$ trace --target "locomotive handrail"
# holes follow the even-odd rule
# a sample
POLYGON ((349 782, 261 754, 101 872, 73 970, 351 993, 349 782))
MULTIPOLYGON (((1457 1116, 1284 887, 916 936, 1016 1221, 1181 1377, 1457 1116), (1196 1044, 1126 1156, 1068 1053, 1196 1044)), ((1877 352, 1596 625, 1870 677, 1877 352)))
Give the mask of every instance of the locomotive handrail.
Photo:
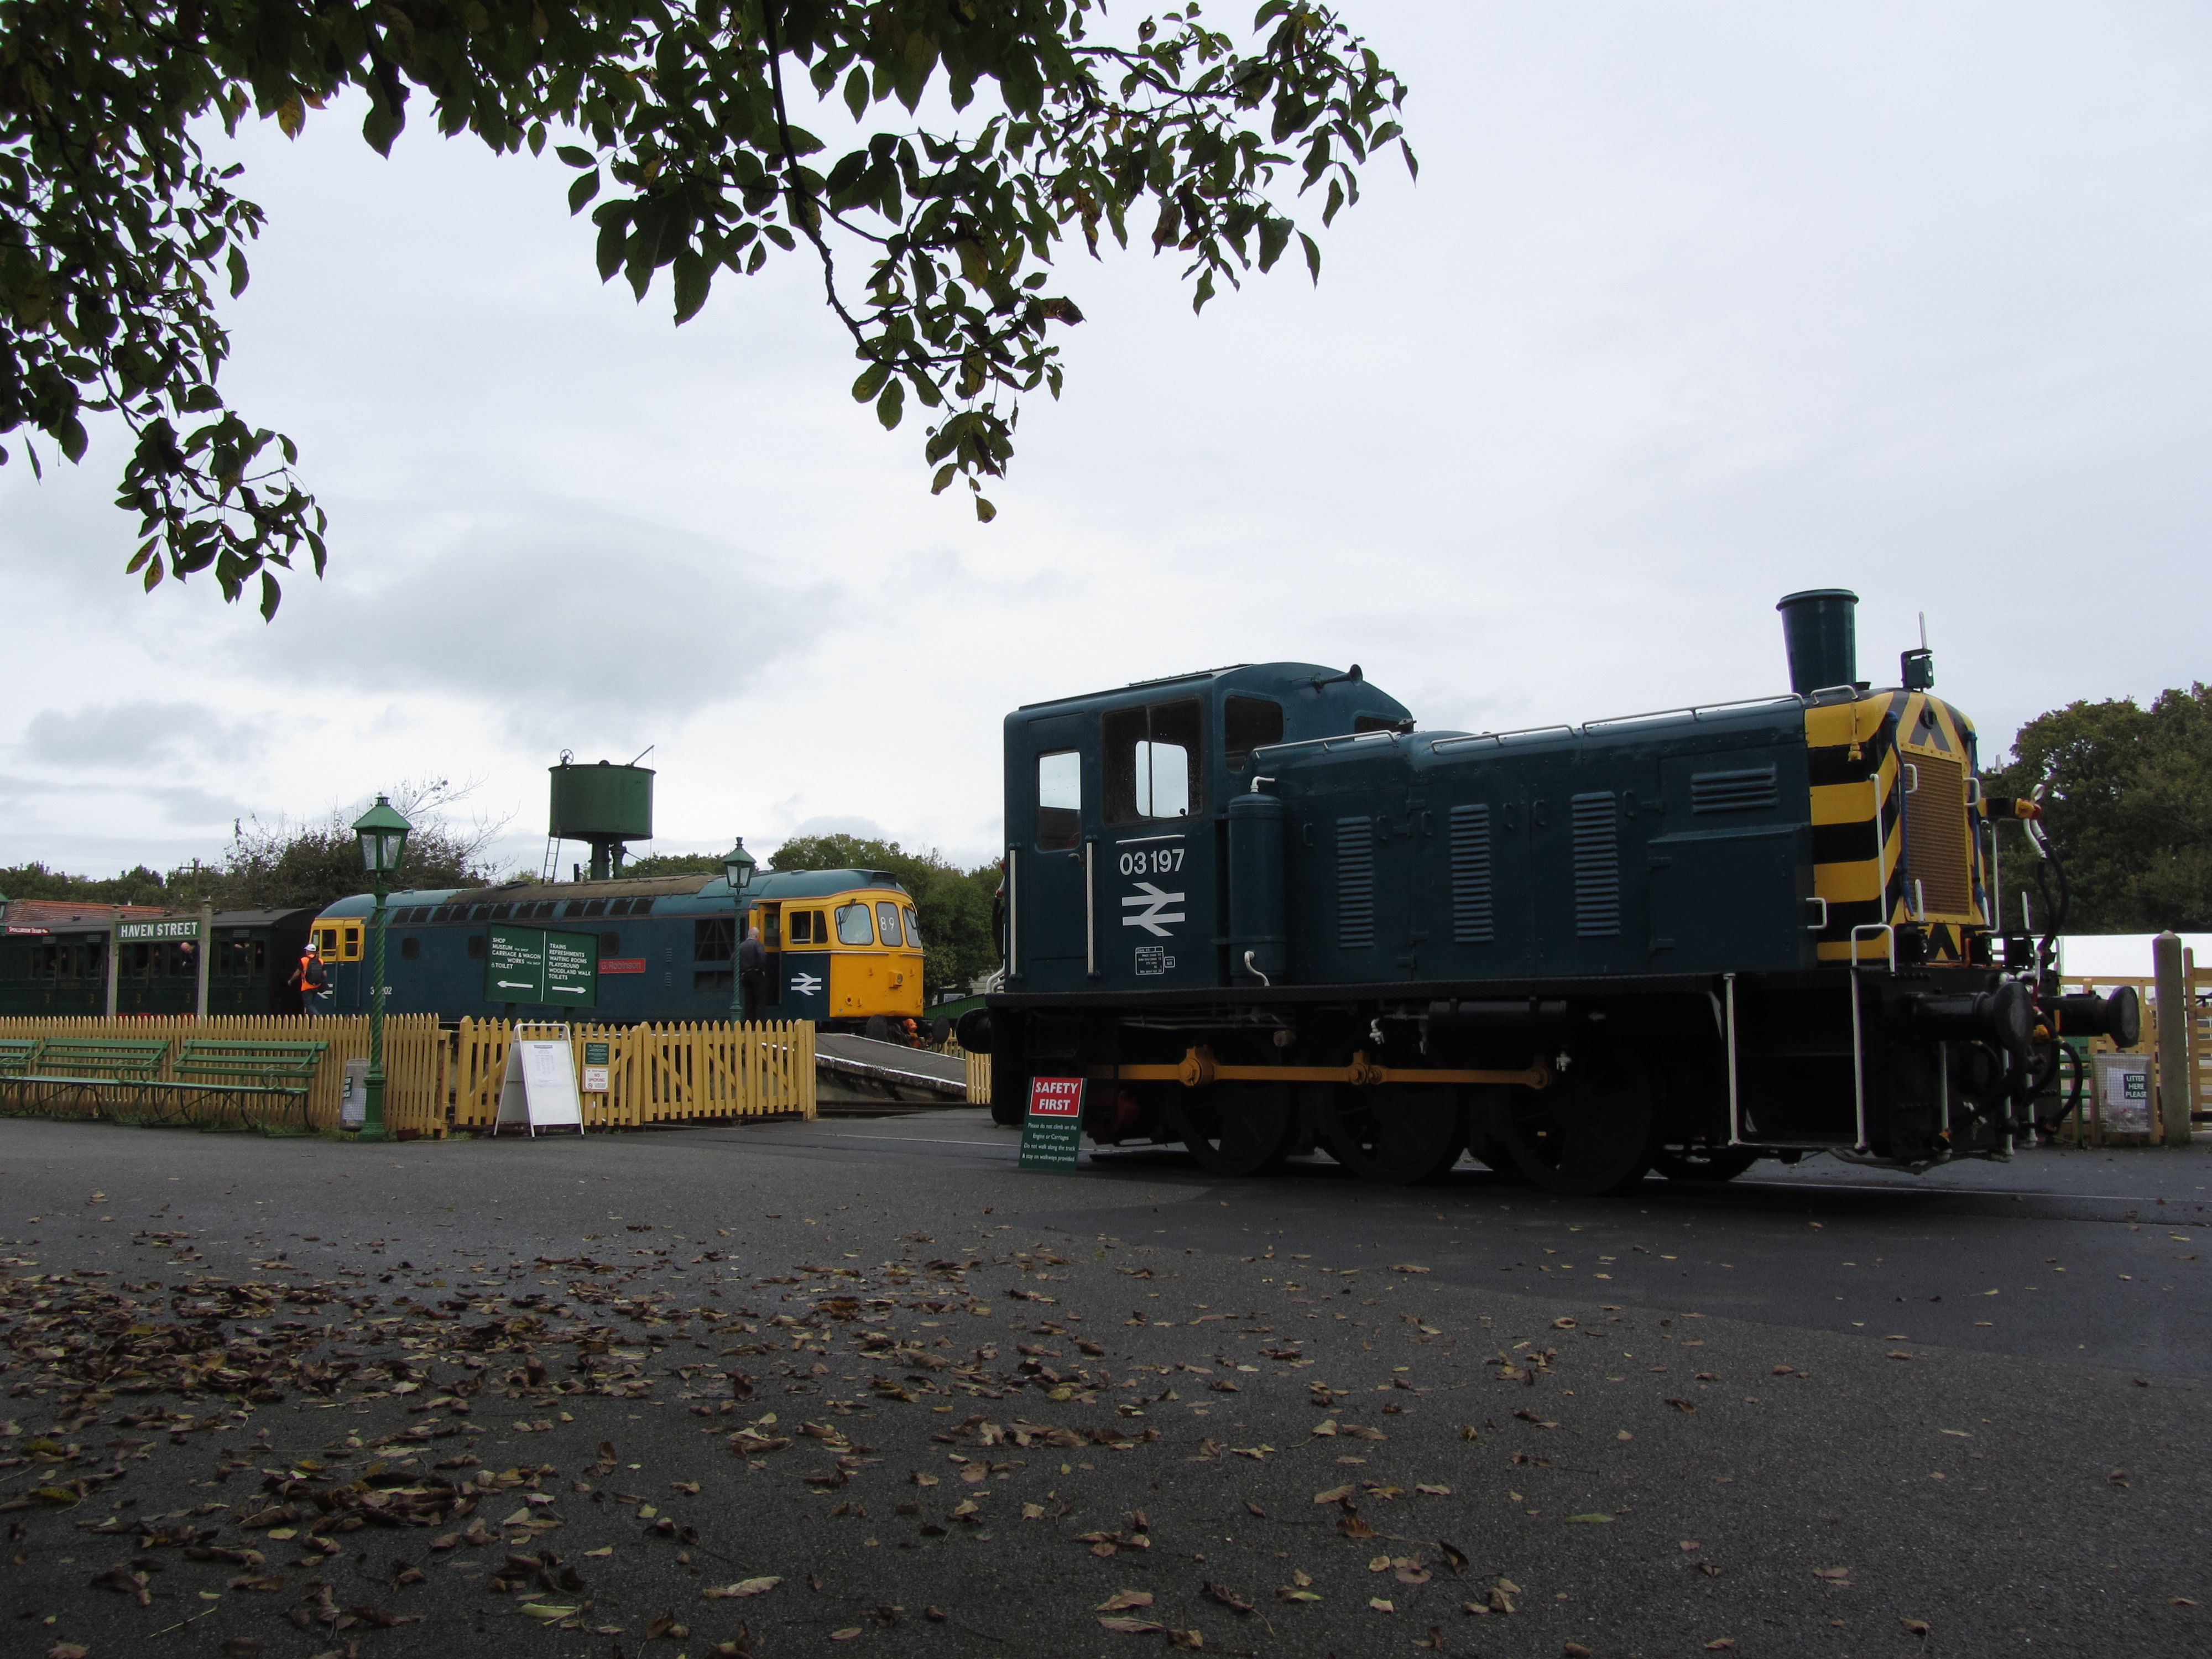
POLYGON ((1307 746, 1321 746, 1326 749, 1333 744, 1356 744, 1382 738, 1395 744, 1401 734, 1389 729, 1352 733, 1338 733, 1326 737, 1255 746, 1251 752, 1255 757, 1261 754, 1273 754, 1307 746))
POLYGON ((1805 696, 1791 693, 1728 701, 1708 704, 1683 706, 1591 720, 1578 726, 1569 723, 1556 723, 1504 731, 1435 738, 1429 745, 1432 753, 1455 744, 1486 741, 1501 744, 1508 739, 1561 731, 1575 736, 1586 736, 1599 728, 1686 714, 1693 720, 1725 710, 1790 704, 1803 705, 1816 701, 1826 693, 1818 692, 1805 696))
POLYGON ((1486 1070, 1389 1067, 1370 1063, 1364 1050, 1356 1052, 1350 1065, 1339 1067, 1318 1066, 1224 1065, 1216 1061, 1210 1048, 1201 1045, 1189 1049, 1177 1064, 1118 1065, 1110 1069, 1114 1080, 1180 1082, 1186 1087, 1202 1087, 1218 1080, 1243 1081, 1340 1083, 1360 1086, 1405 1083, 1516 1085, 1540 1091, 1554 1081, 1551 1066, 1542 1055, 1534 1056, 1528 1067, 1519 1070, 1486 1070))

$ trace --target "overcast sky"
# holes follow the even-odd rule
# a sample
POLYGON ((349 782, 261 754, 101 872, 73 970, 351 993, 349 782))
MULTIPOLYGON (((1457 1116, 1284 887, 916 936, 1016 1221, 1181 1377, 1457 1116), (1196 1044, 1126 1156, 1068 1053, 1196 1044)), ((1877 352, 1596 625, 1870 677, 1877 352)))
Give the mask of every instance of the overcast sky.
POLYGON ((109 505, 125 446, 102 428, 83 466, 0 473, 8 693, 0 706, 0 857, 92 872, 219 856, 237 817, 318 816, 407 778, 480 779, 470 807, 509 822, 503 850, 537 867, 550 763, 654 753, 659 850, 767 849, 797 831, 850 828, 981 862, 999 841, 999 720, 1018 704, 1239 659, 1357 663, 1431 726, 1474 729, 1588 718, 1786 689, 1775 599, 1809 585, 1858 590, 1863 674, 1889 682, 1924 610, 1942 692, 1978 719, 1990 755, 2032 715, 2075 699, 2150 696, 2207 675, 2208 269, 2212 269, 2212 13, 2183 3, 1525 4, 1346 0, 1346 15, 1408 79, 1419 184, 1389 157, 1330 234, 1318 290, 1291 264, 1193 317, 1171 260, 1134 254, 1064 267, 1088 322, 1066 331, 1066 397, 1029 404, 995 524, 976 525, 963 490, 930 498, 916 422, 889 435, 845 392, 856 368, 805 264, 720 286, 703 315, 672 329, 665 284, 641 306, 594 276, 589 225, 565 215, 566 168, 435 137, 425 99, 389 162, 360 142, 356 112, 327 112, 290 143, 270 124, 240 136, 246 191, 269 211, 223 385, 249 420, 289 432, 332 523, 328 578, 295 577, 273 626, 201 580, 144 597, 123 574, 134 523, 109 505))

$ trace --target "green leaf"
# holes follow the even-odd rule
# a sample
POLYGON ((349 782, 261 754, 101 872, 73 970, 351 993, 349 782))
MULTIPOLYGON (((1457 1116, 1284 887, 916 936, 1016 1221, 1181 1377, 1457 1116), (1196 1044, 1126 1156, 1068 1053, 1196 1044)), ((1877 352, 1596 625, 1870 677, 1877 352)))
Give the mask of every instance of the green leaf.
POLYGON ((1297 235, 1303 246, 1311 280, 1317 286, 1321 269, 1322 259, 1320 249, 1313 238, 1301 231, 1297 235))
POLYGON ((845 100, 854 118, 858 119, 862 116, 869 102, 869 78, 866 69, 855 67, 848 77, 843 89, 845 100))
POLYGON ((680 325, 698 313, 708 296, 714 263, 698 251, 687 248, 678 255, 672 264, 676 323, 680 325))
POLYGON ((280 586, 273 574, 265 570, 261 573, 261 586, 262 594, 259 610, 265 622, 272 621, 280 605, 282 597, 280 586))
POLYGON ((851 390, 855 402, 869 402, 878 396, 891 373, 891 366, 887 362, 878 362, 870 365, 856 380, 851 390))
POLYGON ((1260 269, 1264 272, 1271 270, 1283 252, 1294 228, 1289 218, 1263 217, 1260 222, 1260 269))
POLYGON ((592 172, 580 175, 573 181, 568 191, 569 210, 572 216, 580 212, 586 204, 597 196, 600 187, 600 175, 595 167, 592 172))
POLYGON ((234 298, 242 294, 249 281, 248 268, 241 250, 234 244, 228 250, 226 262, 229 277, 231 296, 234 298))
POLYGON ((596 167, 596 159, 592 153, 576 146, 564 144, 557 147, 555 152, 558 159, 572 167, 580 169, 596 167))
POLYGON ((903 382, 891 378, 885 384, 876 404, 876 412, 880 423, 887 430, 895 428, 902 419, 904 392, 903 382))
POLYGON ((975 499, 976 518, 980 522, 989 523, 998 515, 995 505, 978 494, 975 499))
POLYGON ((795 250, 796 241, 791 232, 781 225, 771 224, 763 227, 764 235, 779 247, 787 252, 795 250))
POLYGON ((932 486, 932 495, 941 494, 954 479, 957 474, 957 465, 949 463, 938 468, 932 486))

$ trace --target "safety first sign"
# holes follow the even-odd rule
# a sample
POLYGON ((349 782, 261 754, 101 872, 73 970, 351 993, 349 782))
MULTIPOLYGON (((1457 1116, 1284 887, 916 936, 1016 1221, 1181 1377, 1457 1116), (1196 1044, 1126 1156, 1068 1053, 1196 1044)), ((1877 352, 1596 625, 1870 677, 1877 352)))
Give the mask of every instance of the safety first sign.
POLYGON ((1082 1079, 1076 1078, 1039 1077, 1033 1079, 1019 1157, 1021 1168, 1075 1169, 1079 1155, 1082 1079))

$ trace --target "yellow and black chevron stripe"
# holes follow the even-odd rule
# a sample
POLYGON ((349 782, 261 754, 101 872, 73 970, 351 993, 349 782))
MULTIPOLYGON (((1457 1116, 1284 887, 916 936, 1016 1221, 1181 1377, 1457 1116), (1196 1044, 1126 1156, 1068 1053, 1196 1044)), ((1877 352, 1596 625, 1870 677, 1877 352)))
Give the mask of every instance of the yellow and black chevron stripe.
MULTIPOLYGON (((1919 922, 1926 928, 1932 960, 1967 961, 1976 934, 1990 930, 1989 876, 1983 856, 1973 726, 1962 714, 1928 693, 1895 690, 1806 710, 1815 895, 1826 901, 1826 925, 1817 935, 1817 953, 1822 961, 1850 961, 1852 927, 1867 924, 1919 922)), ((1878 934, 1858 941, 1862 959, 1880 959, 1888 948, 1878 934)))

